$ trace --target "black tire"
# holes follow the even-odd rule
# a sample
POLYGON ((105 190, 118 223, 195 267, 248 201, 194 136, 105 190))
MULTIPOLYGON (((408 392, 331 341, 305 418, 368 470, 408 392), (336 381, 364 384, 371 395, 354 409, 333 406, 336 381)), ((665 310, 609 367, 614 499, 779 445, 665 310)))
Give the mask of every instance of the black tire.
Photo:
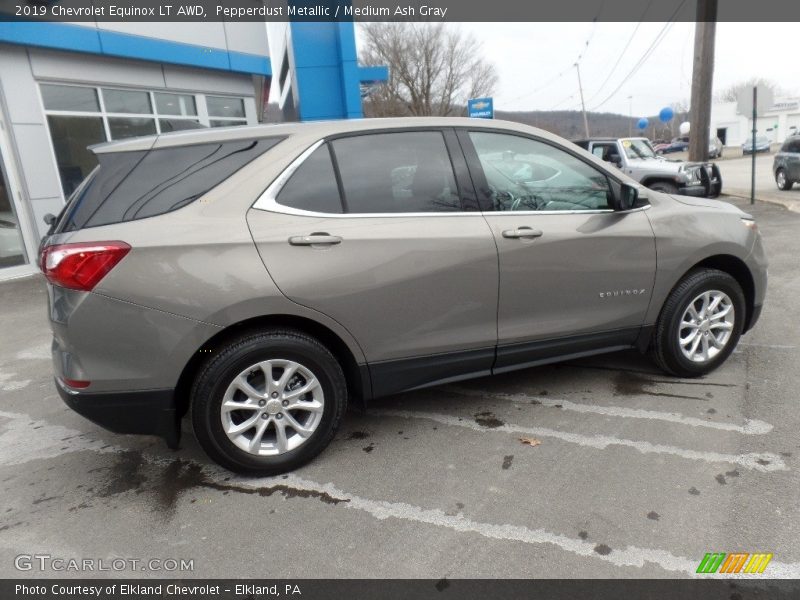
POLYGON ((657 181, 652 183, 646 186, 653 190, 673 195, 675 195, 678 193, 678 189, 676 185, 670 182, 664 181, 657 181))
POLYGON ((331 352, 316 339, 299 331, 282 329, 272 329, 247 334, 223 346, 201 369, 193 384, 191 395, 191 415, 194 432, 201 446, 214 461, 226 468, 239 473, 254 475, 273 475, 293 470, 308 462, 324 450, 333 438, 346 411, 347 401, 347 385, 341 366, 331 352), (297 362, 309 369, 320 383, 324 398, 322 415, 314 432, 297 447, 282 454, 271 456, 257 456, 238 447, 226 435, 220 415, 221 405, 226 390, 235 377, 253 364, 270 359, 283 359, 297 362))
POLYGON ((783 191, 787 191, 792 189, 794 181, 789 180, 786 172, 783 168, 779 168, 775 174, 776 184, 779 190, 783 191), (780 175, 783 174, 783 183, 782 185, 780 175))
POLYGON ((691 272, 673 289, 663 306, 656 325, 650 350, 653 359, 659 368, 670 374, 680 377, 698 377, 713 370, 725 361, 735 348, 741 335, 746 314, 746 306, 743 292, 738 282, 727 273, 714 269, 700 269, 691 272), (683 354, 678 341, 678 333, 682 318, 692 301, 705 291, 717 290, 725 293, 731 300, 734 309, 733 326, 729 339, 716 356, 702 363, 692 361, 683 354))

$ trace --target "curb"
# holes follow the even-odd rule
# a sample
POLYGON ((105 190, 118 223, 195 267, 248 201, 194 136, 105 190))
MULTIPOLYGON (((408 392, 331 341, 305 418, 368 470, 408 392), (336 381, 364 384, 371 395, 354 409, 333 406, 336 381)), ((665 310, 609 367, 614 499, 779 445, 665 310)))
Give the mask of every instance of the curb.
MULTIPOLYGON (((756 196, 756 202, 763 202, 782 206, 790 211, 800 213, 800 196, 797 200, 793 199, 783 199, 772 197, 763 197, 756 196)), ((750 192, 745 192, 738 190, 724 190, 722 195, 734 197, 746 200, 750 200, 750 192)))

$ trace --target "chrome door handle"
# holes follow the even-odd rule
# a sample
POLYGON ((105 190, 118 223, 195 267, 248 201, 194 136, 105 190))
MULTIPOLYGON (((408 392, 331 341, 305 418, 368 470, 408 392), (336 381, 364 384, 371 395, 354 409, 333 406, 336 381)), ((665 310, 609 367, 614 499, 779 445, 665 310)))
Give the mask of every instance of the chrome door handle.
POLYGON ((326 233, 311 233, 313 234, 298 236, 293 236, 288 239, 289 244, 295 246, 337 245, 343 241, 341 237, 330 235, 326 233))
POLYGON ((516 229, 502 231, 502 235, 504 238, 515 239, 528 239, 540 237, 544 234, 542 231, 523 226, 516 229))

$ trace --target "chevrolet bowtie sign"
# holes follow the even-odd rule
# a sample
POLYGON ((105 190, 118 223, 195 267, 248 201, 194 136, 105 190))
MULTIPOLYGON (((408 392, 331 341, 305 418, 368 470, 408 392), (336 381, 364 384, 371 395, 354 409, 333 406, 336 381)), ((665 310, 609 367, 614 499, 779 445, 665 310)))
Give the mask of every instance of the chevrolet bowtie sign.
POLYGON ((477 98, 468 100, 468 116, 474 118, 478 118, 493 119, 494 115, 493 106, 493 98, 477 98))

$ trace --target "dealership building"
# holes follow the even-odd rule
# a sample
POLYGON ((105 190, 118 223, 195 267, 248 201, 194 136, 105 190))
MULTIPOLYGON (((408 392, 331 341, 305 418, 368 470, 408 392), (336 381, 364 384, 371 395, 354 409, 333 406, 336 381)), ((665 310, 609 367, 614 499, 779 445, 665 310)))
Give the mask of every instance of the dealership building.
POLYGON ((239 126, 262 122, 272 86, 286 120, 307 120, 361 117, 361 86, 387 79, 387 69, 357 65, 353 23, 308 23, 208 22, 187 24, 165 23, 104 23, 0 22, 0 280, 34 272, 37 246, 47 227, 43 219, 47 213, 57 214, 74 188, 98 163, 86 146, 133 136, 157 134, 196 126, 219 127, 239 126))
MULTIPOLYGON (((771 143, 776 144, 782 143, 789 135, 800 134, 800 98, 776 98, 770 107, 764 110, 762 114, 756 121, 757 137, 766 137, 771 143)), ((725 146, 741 146, 752 135, 753 123, 752 115, 741 113, 735 101, 713 103, 711 114, 711 133, 716 134, 725 146)))

